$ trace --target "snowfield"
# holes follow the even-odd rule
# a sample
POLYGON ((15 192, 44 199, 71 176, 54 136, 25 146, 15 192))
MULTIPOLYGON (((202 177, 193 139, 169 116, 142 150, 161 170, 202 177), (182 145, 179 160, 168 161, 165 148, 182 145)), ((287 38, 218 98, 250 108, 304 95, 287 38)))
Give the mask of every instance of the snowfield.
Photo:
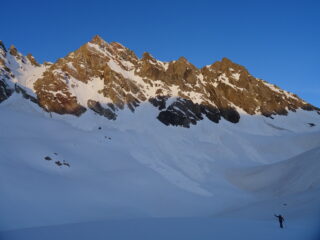
POLYGON ((50 115, 16 93, 0 105, 0 239, 201 239, 318 239, 320 233, 320 114, 300 110, 287 116, 276 116, 272 119, 261 116, 242 115, 239 123, 235 124, 222 120, 218 125, 206 119, 189 128, 166 126, 156 119, 158 110, 146 102, 133 113, 128 109, 120 112, 116 121, 110 120, 88 111, 80 117, 54 114, 50 115), (286 220, 284 229, 280 229, 274 214, 283 214, 286 220))

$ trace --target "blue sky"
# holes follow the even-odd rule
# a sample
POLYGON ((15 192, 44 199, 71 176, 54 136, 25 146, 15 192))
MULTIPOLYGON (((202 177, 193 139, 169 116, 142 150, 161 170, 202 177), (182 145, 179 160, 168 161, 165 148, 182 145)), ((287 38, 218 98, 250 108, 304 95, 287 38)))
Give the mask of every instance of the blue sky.
POLYGON ((53 61, 76 49, 97 34, 109 42, 116 41, 135 51, 139 57, 146 50, 159 60, 168 61, 184 56, 195 65, 199 67, 210 64, 224 57, 228 57, 233 61, 247 67, 253 75, 293 92, 316 106, 320 106, 320 2, 307 0, 302 1, 271 1, 230 1, 186 1, 101 1, 95 0, 85 1, 81 0, 75 1, 62 0, 48 1, 1 1, 1 32, 0 39, 4 41, 7 46, 13 44, 24 54, 31 52, 40 62, 46 61, 53 61))

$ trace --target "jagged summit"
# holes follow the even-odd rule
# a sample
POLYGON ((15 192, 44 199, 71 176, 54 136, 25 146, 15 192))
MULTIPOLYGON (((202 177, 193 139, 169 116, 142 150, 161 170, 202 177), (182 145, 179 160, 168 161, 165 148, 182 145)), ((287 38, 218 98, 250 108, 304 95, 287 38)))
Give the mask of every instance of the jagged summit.
POLYGON ((14 45, 11 45, 9 49, 10 54, 13 56, 17 56, 18 55, 18 51, 14 45))
POLYGON ((156 59, 148 52, 144 52, 142 55, 142 58, 140 59, 151 60, 152 60, 152 61, 156 59))
POLYGON ((40 67, 40 65, 35 58, 31 53, 28 53, 26 57, 27 57, 27 58, 30 62, 31 64, 35 66, 40 67))
POLYGON ((5 51, 7 51, 5 46, 2 40, 0 40, 0 48, 5 51))
POLYGON ((106 43, 107 42, 98 35, 95 35, 91 40, 90 42, 95 44, 99 44, 98 45, 106 43))
MULTIPOLYGON (((14 46, 10 47, 8 56, 1 56, 1 80, 2 92, 12 90, 10 83, 16 83, 22 88, 28 88, 29 92, 33 94, 39 105, 47 111, 63 114, 73 114, 79 116, 89 109, 110 119, 115 120, 120 112, 126 108, 134 112, 142 103, 149 102, 159 110, 158 120, 167 125, 178 125, 187 127, 205 118, 217 123, 223 118, 236 124, 240 119, 240 114, 248 114, 252 115, 261 114, 267 117, 274 115, 285 115, 290 111, 295 111, 299 109, 319 111, 319 109, 307 103, 296 96, 262 80, 252 76, 245 67, 237 64, 226 58, 199 69, 183 57, 171 62, 162 62, 156 59, 149 53, 145 52, 140 60, 133 51, 116 42, 108 43, 97 34, 92 40, 53 64, 39 64, 32 55, 22 56, 14 46), (27 72, 31 73, 33 69, 37 69, 37 74, 29 79, 27 72), (23 74, 19 69, 18 80, 13 72, 18 71, 19 66, 24 69, 23 74), (16 65, 7 59, 15 59, 16 65), (28 77, 28 81, 23 80, 28 77)), ((8 94, 2 93, 2 99, 8 98, 8 94)), ((2 41, 0 47, 5 48, 2 41)))

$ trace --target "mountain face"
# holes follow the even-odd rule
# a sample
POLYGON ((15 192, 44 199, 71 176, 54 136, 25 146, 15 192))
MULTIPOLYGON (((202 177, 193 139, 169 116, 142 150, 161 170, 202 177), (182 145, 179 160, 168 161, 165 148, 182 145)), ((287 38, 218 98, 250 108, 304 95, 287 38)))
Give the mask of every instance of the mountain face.
MULTIPOLYGON (((320 110, 296 96, 253 76, 243 67, 225 58, 209 66, 198 69, 184 58, 169 62, 160 62, 147 53, 140 58, 119 43, 108 43, 97 36, 77 50, 53 63, 46 62, 40 65, 31 54, 24 56, 13 46, 8 48, 0 41, 0 239, 43 239, 43 235, 49 236, 52 231, 55 240, 60 233, 62 239, 99 239, 117 235, 112 233, 129 233, 124 239, 147 239, 158 234, 150 223, 158 226, 160 239, 171 239, 162 234, 164 228, 174 226, 177 231, 188 229, 196 234, 172 235, 174 239, 211 239, 215 236, 223 240, 231 225, 242 231, 244 238, 252 235, 252 225, 258 234, 252 239, 270 238, 270 231, 274 239, 317 239, 304 234, 319 231, 320 201, 320 110), (273 231, 277 223, 272 214, 282 214, 288 221, 288 230, 273 231), (151 229, 150 234, 135 237, 134 232, 145 233, 145 229, 151 229), (216 229, 222 229, 224 234, 216 234, 216 229), (201 226, 198 232, 194 232, 194 226, 201 226), (141 226, 135 227, 136 221, 142 221, 141 226), (16 231, 20 237, 11 237, 16 231), (71 231, 78 235, 70 238, 71 231), (82 229, 92 233, 83 233, 82 229)), ((234 235, 229 239, 235 239, 239 235, 234 235)))
POLYGON ((142 104, 149 102, 159 111, 158 120, 167 125, 171 125, 187 127, 206 117, 217 124, 223 118, 233 123, 237 123, 240 119, 240 113, 255 115, 260 114, 270 118, 274 115, 285 115, 300 108, 309 111, 319 111, 319 109, 305 102, 297 96, 253 76, 242 66, 235 63, 226 58, 212 64, 199 69, 182 57, 175 61, 169 62, 162 62, 154 58, 148 53, 144 53, 140 60, 134 52, 118 43, 108 43, 96 35, 92 40, 54 63, 39 64, 31 54, 24 56, 13 46, 8 49, 0 41, 0 102, 6 99, 15 91, 38 104, 46 111, 61 114, 72 114, 78 116, 89 110, 113 120, 117 119, 118 112, 128 107, 132 112, 142 104))

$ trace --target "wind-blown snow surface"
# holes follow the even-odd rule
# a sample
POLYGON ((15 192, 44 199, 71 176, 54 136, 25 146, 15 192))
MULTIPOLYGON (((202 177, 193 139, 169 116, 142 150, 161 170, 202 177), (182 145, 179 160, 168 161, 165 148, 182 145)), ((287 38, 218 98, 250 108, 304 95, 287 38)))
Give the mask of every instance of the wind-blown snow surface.
POLYGON ((54 234, 51 239, 88 239, 90 235, 94 239, 142 239, 211 239, 215 236, 224 239, 244 238, 248 239, 310 239, 316 237, 320 210, 320 180, 319 176, 320 168, 320 116, 315 112, 299 111, 288 116, 277 116, 273 119, 257 116, 242 115, 239 124, 233 124, 223 120, 218 124, 204 120, 189 129, 162 125, 156 118, 157 110, 147 103, 133 112, 126 110, 121 112, 116 121, 110 121, 89 111, 79 118, 72 116, 49 115, 32 103, 15 94, 0 105, 0 154, 0 239, 50 239, 45 234, 54 234), (283 214, 287 221, 287 227, 280 232, 273 214, 283 214), (68 163, 70 167, 66 165, 58 166, 55 161, 68 163), (53 160, 44 160, 47 155, 53 160))

